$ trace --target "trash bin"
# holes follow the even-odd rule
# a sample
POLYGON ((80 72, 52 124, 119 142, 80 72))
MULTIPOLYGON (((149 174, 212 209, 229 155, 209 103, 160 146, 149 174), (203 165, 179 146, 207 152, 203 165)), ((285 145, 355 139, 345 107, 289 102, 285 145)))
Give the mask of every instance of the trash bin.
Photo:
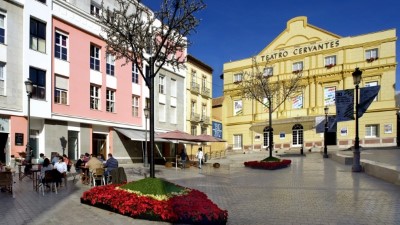
POLYGON ((204 162, 207 162, 208 158, 208 154, 207 152, 204 156, 204 162))

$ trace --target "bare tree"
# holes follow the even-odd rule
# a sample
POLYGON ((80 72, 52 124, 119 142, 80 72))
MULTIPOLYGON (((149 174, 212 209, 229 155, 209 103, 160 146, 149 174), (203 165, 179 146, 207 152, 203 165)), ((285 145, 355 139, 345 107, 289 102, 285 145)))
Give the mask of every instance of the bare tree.
POLYGON ((205 5, 202 0, 160 0, 160 10, 152 12, 150 9, 143 5, 141 0, 113 0, 111 5, 107 0, 108 6, 103 0, 102 5, 102 12, 99 16, 99 22, 102 26, 102 32, 101 36, 107 45, 107 52, 114 55, 118 59, 125 60, 126 64, 130 62, 136 65, 139 72, 144 79, 150 91, 150 176, 154 178, 154 78, 162 67, 166 64, 171 66, 175 69, 179 69, 184 66, 187 48, 190 43, 187 39, 195 30, 199 23, 194 14, 205 8, 205 5), (145 62, 149 67, 150 71, 146 75, 145 62))
POLYGON ((269 61, 262 65, 257 62, 255 57, 252 58, 252 67, 246 71, 242 71, 242 80, 235 82, 237 86, 236 95, 240 96, 245 99, 255 100, 260 103, 266 108, 268 108, 269 118, 268 117, 269 125, 269 157, 272 157, 273 147, 272 113, 282 105, 288 98, 293 97, 299 94, 302 88, 300 82, 302 75, 301 71, 297 71, 293 74, 284 76, 280 75, 273 75, 269 61))

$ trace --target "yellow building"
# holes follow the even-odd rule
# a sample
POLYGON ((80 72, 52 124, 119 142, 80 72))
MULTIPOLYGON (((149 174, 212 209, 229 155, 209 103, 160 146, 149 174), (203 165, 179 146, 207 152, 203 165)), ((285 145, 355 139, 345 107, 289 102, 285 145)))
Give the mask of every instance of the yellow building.
MULTIPOLYGON (((336 112, 335 99, 335 90, 354 89, 352 74, 357 66, 363 72, 360 87, 381 85, 380 91, 366 112, 359 120, 359 129, 360 145, 364 147, 383 146, 395 146, 397 133, 395 98, 396 58, 396 33, 395 29, 388 30, 351 37, 342 37, 307 23, 307 17, 297 17, 288 21, 286 29, 258 54, 242 60, 224 63, 224 82, 223 127, 224 139, 228 141, 228 149, 238 150, 255 149, 265 149, 268 145, 268 113, 263 105, 254 100, 243 99, 235 94, 236 82, 240 81, 242 73, 251 69, 255 60, 269 70, 269 75, 276 76, 276 80, 284 82, 296 73, 302 73, 302 91, 295 97, 287 100, 272 113, 272 122, 274 149, 286 149, 303 146, 305 150, 318 149, 323 146, 323 132, 318 134, 315 126, 325 118, 324 107, 329 106, 329 116, 334 116, 336 112)), ((355 132, 355 120, 337 123, 336 128, 328 133, 328 144, 343 148, 354 146, 355 132)))
MULTIPOLYGON (((213 70, 211 67, 197 59, 191 55, 187 55, 187 71, 186 88, 187 86, 186 95, 186 118, 186 131, 192 135, 207 134, 211 135, 211 131, 212 103, 212 74, 213 70)), ((187 145, 187 150, 189 155, 194 155, 197 151, 198 146, 187 145)))

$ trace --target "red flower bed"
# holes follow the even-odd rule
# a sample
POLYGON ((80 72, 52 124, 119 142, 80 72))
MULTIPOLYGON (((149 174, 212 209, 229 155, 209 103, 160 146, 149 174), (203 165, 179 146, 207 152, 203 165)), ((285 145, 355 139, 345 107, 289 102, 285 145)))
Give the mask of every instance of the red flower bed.
POLYGON ((262 169, 273 170, 287 167, 291 164, 291 160, 284 159, 280 161, 270 161, 272 162, 264 161, 252 161, 244 162, 245 167, 255 168, 258 169, 262 169))
POLYGON ((227 210, 222 210, 215 204, 203 193, 197 190, 192 189, 186 194, 172 197, 167 200, 157 200, 153 198, 145 196, 140 196, 136 194, 128 192, 124 190, 115 188, 119 185, 107 185, 95 187, 83 193, 81 200, 82 203, 98 207, 135 218, 169 222, 174 223, 203 224, 226 224, 228 215, 227 210))

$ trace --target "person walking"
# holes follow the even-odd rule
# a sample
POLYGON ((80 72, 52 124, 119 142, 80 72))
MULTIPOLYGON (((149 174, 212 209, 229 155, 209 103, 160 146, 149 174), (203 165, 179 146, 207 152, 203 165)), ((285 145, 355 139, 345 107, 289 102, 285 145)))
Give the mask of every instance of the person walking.
POLYGON ((197 160, 198 158, 199 164, 199 169, 201 169, 202 165, 203 154, 201 146, 198 150, 198 151, 196 155, 197 160))
POLYGON ((182 167, 182 169, 185 169, 186 165, 186 162, 187 156, 185 148, 183 148, 180 155, 181 159, 182 167))

